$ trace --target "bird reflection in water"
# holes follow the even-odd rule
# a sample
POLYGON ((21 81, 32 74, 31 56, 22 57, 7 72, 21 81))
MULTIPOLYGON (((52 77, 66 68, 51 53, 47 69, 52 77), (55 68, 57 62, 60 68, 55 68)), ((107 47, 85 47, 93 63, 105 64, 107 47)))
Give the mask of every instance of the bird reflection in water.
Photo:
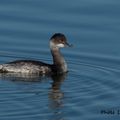
POLYGON ((63 120, 64 117, 62 109, 63 109, 64 105, 64 101, 63 100, 64 96, 64 92, 62 92, 61 87, 62 83, 65 79, 67 75, 67 73, 64 73, 64 74, 53 76, 52 75, 52 79, 53 81, 52 86, 49 93, 49 105, 51 110, 52 110, 54 114, 53 115, 53 119, 51 120, 55 119, 53 120, 63 120))
MULTIPOLYGON (((19 82, 17 83, 22 82, 22 83, 27 82, 39 82, 43 81, 47 79, 48 80, 52 79, 51 87, 50 88, 48 92, 48 98, 49 106, 48 106, 50 110, 51 113, 52 111, 52 120, 65 120, 63 119, 64 117, 63 112, 62 110, 64 106, 63 103, 64 105, 63 97, 64 99, 64 92, 62 92, 61 87, 62 84, 65 79, 66 79, 67 73, 62 74, 58 75, 46 76, 42 76, 31 74, 33 75, 28 74, 12 73, 2 73, 1 75, 0 73, 0 78, 2 78, 4 80, 9 80, 15 82, 19 82)), ((41 93, 34 93, 38 95, 41 93)))

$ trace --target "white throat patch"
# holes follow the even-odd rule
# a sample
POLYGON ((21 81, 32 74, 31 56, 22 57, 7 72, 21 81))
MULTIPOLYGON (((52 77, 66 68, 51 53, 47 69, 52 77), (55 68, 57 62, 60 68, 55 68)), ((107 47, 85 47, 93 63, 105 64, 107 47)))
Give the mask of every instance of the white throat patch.
POLYGON ((64 44, 60 43, 61 44, 57 44, 57 47, 62 48, 60 47, 64 47, 64 44))
POLYGON ((51 41, 50 42, 50 46, 51 50, 53 48, 58 48, 65 47, 65 45, 61 43, 60 44, 56 44, 51 41))

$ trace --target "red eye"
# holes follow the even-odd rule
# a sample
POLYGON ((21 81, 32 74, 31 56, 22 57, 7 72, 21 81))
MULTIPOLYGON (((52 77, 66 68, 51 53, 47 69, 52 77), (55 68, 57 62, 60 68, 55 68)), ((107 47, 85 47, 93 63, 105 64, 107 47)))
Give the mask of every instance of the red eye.
POLYGON ((62 42, 61 38, 59 41, 60 42, 62 42))
POLYGON ((65 41, 62 39, 60 39, 60 42, 63 43, 65 41))

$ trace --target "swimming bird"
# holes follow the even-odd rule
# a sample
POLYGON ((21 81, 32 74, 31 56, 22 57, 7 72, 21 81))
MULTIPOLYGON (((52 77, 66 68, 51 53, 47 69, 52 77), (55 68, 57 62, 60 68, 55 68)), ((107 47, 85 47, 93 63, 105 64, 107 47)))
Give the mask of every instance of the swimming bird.
POLYGON ((68 71, 67 66, 67 64, 65 60, 60 51, 60 48, 66 47, 70 47, 73 45, 70 45, 67 41, 67 39, 64 34, 60 33, 56 33, 50 38, 50 42, 49 43, 51 52, 53 59, 53 64, 50 64, 39 61, 33 60, 18 60, 10 62, 4 64, 0 64, 0 73, 20 73, 35 74, 33 73, 38 74, 59 74, 64 73, 68 71))

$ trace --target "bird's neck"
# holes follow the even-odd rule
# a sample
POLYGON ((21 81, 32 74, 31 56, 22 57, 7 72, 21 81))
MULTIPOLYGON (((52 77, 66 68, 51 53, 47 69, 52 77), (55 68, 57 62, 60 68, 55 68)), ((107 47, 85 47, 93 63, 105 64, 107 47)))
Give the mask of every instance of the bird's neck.
POLYGON ((61 72, 67 72, 67 66, 66 62, 64 58, 60 52, 59 48, 52 48, 51 51, 53 58, 53 64, 55 67, 57 72, 63 73, 61 72))

